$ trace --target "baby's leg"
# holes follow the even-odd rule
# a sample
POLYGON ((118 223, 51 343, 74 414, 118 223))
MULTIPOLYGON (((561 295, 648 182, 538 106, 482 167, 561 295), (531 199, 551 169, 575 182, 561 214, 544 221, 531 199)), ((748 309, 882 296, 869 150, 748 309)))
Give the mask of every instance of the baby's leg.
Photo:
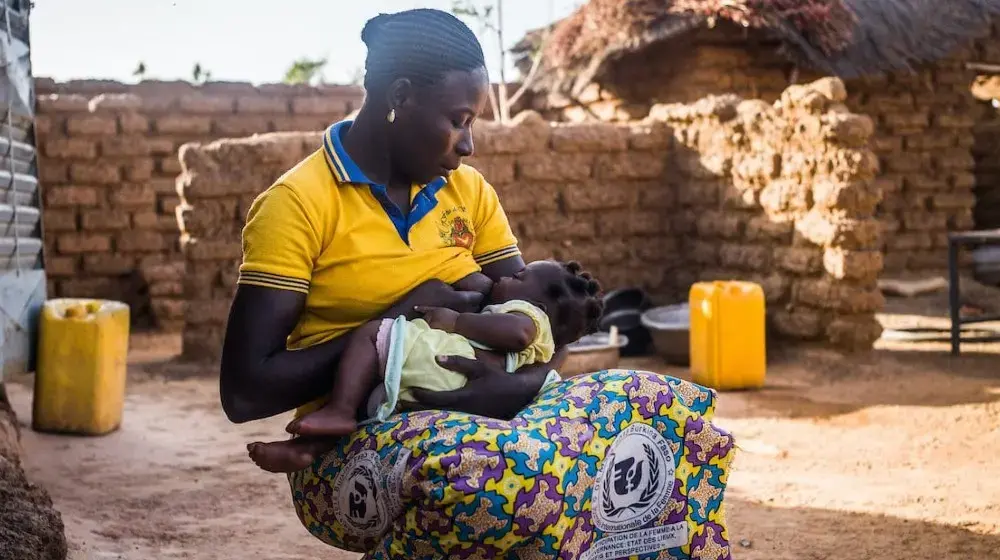
POLYGON ((248 452, 254 463, 264 470, 276 473, 283 473, 296 472, 309 466, 322 454, 332 448, 337 438, 311 438, 297 437, 290 440, 266 443, 256 442, 247 445, 248 452))
POLYGON ((355 331, 339 362, 330 401, 321 408, 290 423, 287 428, 289 432, 302 435, 323 436, 333 436, 350 434, 357 428, 356 414, 359 408, 365 403, 368 396, 381 380, 377 342, 377 336, 382 321, 371 321, 355 331))

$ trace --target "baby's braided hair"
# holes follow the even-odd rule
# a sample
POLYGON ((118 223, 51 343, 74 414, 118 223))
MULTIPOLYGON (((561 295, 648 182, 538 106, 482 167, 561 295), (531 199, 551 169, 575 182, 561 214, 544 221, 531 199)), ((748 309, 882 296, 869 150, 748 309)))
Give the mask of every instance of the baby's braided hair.
POLYGON ((557 338, 562 339, 555 342, 560 345, 572 342, 582 336, 596 332, 604 309, 603 302, 600 297, 601 291, 601 285, 589 272, 585 271, 580 263, 575 261, 561 263, 567 276, 566 284, 572 296, 570 300, 563 302, 560 306, 560 317, 565 328, 557 338), (572 316, 577 316, 577 320, 571 320, 572 316))
POLYGON ((364 87, 370 92, 381 92, 397 79, 406 78, 418 86, 432 85, 439 82, 448 71, 469 71, 485 68, 485 60, 481 44, 469 27, 452 14, 440 10, 421 8, 389 14, 381 14, 369 20, 362 30, 361 37, 368 49, 365 65, 364 87))

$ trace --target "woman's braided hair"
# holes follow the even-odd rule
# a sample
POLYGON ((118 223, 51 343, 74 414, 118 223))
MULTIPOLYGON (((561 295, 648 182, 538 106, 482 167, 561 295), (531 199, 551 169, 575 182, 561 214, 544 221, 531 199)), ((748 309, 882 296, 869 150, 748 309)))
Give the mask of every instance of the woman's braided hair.
POLYGON ((469 27, 452 14, 440 10, 421 8, 376 16, 368 21, 361 32, 361 38, 368 48, 366 60, 364 86, 369 91, 382 91, 397 79, 405 78, 419 86, 433 85, 443 79, 448 71, 472 71, 485 67, 485 60, 481 44, 469 27))
POLYGON ((570 261, 561 264, 567 276, 566 285, 570 292, 570 297, 559 303, 559 325, 554 329, 555 341, 559 346, 573 342, 583 336, 597 331, 599 322, 604 310, 603 302, 600 296, 601 292, 601 285, 589 272, 585 271, 580 263, 575 261, 570 261))

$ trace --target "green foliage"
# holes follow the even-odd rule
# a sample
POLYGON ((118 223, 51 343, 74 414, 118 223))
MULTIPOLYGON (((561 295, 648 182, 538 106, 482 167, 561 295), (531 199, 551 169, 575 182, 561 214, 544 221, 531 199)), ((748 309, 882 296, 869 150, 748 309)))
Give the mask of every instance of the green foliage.
POLYGON ((315 59, 311 59, 303 57, 293 62, 287 70, 283 79, 283 82, 290 85, 307 84, 313 84, 322 79, 322 71, 327 63, 327 58, 315 59))

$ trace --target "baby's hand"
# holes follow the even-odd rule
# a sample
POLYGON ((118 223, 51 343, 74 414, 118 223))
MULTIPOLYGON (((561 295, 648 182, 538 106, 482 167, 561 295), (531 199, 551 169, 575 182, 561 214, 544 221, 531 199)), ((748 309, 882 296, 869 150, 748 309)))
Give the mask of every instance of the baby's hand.
POLYGON ((415 306, 415 311, 423 315, 423 318, 431 328, 454 334, 459 313, 450 309, 438 307, 422 306, 415 306))

